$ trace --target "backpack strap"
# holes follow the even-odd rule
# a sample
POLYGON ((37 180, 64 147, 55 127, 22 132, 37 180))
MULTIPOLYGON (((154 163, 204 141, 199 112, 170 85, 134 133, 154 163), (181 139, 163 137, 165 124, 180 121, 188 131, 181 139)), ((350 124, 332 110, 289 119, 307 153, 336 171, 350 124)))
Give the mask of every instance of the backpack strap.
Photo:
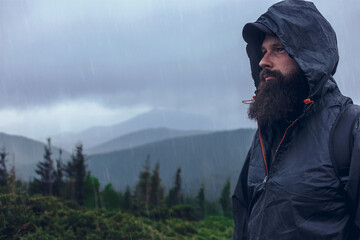
POLYGON ((330 137, 330 150, 331 160, 335 170, 336 174, 344 186, 349 179, 349 172, 350 168, 351 154, 354 143, 354 137, 352 131, 357 120, 360 115, 360 106, 353 104, 349 104, 342 110, 336 120, 334 125, 331 130, 330 137))
POLYGON ((330 142, 329 144, 332 163, 334 167, 336 173, 341 182, 345 185, 348 182, 349 174, 352 150, 354 142, 352 131, 357 120, 360 115, 360 106, 353 104, 349 104, 343 109, 337 118, 331 131, 330 136, 330 142))

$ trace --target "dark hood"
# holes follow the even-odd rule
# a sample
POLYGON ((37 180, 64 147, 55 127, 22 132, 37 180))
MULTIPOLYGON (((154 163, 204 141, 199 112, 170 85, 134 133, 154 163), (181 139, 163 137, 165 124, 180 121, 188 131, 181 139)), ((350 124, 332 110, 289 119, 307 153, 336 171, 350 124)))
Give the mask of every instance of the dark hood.
MULTIPOLYGON (((267 12, 260 16, 256 22, 263 24, 271 30, 279 39, 290 56, 296 61, 308 80, 309 86, 309 98, 314 99, 319 97, 323 86, 330 76, 335 74, 339 58, 338 52, 336 35, 333 29, 327 20, 322 16, 313 3, 301 0, 287 0, 278 3, 270 7, 267 12)), ((259 78, 259 73, 261 69, 258 65, 262 55, 260 49, 259 44, 253 43, 247 44, 247 52, 250 59, 252 74, 256 87, 258 86, 259 78)))

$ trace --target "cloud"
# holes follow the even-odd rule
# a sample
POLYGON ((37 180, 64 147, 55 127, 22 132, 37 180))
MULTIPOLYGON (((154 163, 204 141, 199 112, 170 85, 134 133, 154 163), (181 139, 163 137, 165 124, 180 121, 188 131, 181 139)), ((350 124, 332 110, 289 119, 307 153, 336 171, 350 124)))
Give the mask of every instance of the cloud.
POLYGON ((8 133, 20 135, 30 136, 44 142, 47 137, 60 133, 58 132, 79 132, 95 125, 100 126, 107 126, 115 124, 119 122, 125 121, 139 114, 149 111, 152 108, 148 106, 136 106, 129 108, 125 107, 117 108, 108 108, 95 102, 81 101, 71 101, 45 107, 37 107, 21 111, 14 109, 4 109, 0 110, 0 116, 7 116, 0 119, 0 129, 6 129, 8 133))
MULTIPOLYGON (((143 102, 156 104, 164 100, 168 102, 164 97, 175 98, 197 90, 197 95, 205 94, 220 82, 228 74, 228 84, 236 83, 244 68, 240 65, 241 59, 240 25, 238 16, 234 14, 230 4, 220 5, 220 10, 213 4, 193 7, 188 3, 182 5, 175 1, 168 3, 157 1, 151 3, 144 1, 149 6, 135 5, 123 0, 125 9, 131 9, 129 14, 121 15, 126 12, 119 3, 113 10, 107 3, 99 9, 99 2, 93 1, 88 4, 81 5, 81 1, 52 4, 41 1, 32 2, 28 1, 27 6, 22 12, 21 21, 15 19, 11 24, 2 26, 4 35, 1 39, 1 44, 4 48, 0 59, 0 74, 1 84, 0 107, 14 106, 18 108, 35 105, 45 105, 69 99, 74 99, 87 97, 108 99, 106 104, 121 105, 138 104, 143 102), (115 10, 122 10, 118 14, 115 10)), ((235 89, 229 86, 228 90, 235 89)))
MULTIPOLYGON (((241 29, 246 22, 253 21, 275 1, 231 0, 200 0, 196 1, 184 0, 121 0, 97 1, 93 0, 63 1, 28 0, 20 1, 0 0, 0 109, 11 109, 18 112, 39 108, 46 109, 71 102, 75 105, 81 102, 95 103, 107 109, 135 108, 139 106, 160 107, 196 112, 224 120, 225 124, 235 126, 237 121, 242 124, 247 124, 246 120, 238 120, 246 117, 246 107, 240 104, 240 100, 251 98, 254 90, 244 44, 241 37, 241 29)), ((356 79, 359 74, 355 59, 359 52, 353 41, 360 36, 360 29, 350 28, 358 19, 360 4, 353 0, 345 5, 334 1, 317 0, 316 4, 333 25, 338 34, 341 59, 336 77, 344 93, 354 96, 358 96, 356 79)))

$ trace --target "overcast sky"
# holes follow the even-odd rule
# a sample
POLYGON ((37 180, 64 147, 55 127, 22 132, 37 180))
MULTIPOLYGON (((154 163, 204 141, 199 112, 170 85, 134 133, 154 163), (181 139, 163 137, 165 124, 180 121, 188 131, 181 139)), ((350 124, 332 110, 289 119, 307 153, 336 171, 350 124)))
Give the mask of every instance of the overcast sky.
MULTIPOLYGON (((241 100, 251 98, 254 90, 241 31, 245 23, 256 20, 275 1, 253 0, 54 0, 0 0, 0 132, 38 138, 66 131, 79 131, 95 125, 109 125, 121 122, 155 107, 205 115, 215 120, 219 128, 233 128, 255 126, 245 118, 247 106, 241 105, 241 100)), ((333 26, 338 35, 340 54, 340 64, 335 77, 342 91, 360 103, 358 79, 360 72, 358 64, 360 28, 355 24, 359 22, 360 2, 355 0, 342 1, 334 0, 318 0, 314 3, 333 26)))

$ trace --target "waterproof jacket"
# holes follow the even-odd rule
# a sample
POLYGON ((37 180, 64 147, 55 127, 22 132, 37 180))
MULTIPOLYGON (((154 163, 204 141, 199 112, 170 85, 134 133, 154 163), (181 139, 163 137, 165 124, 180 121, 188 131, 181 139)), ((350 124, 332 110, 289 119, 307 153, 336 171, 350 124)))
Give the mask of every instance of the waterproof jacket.
MULTIPOLYGON (((235 225, 233 239, 252 240, 268 239, 284 240, 306 239, 310 240, 349 239, 359 239, 360 215, 360 138, 359 119, 353 130, 354 143, 352 147, 350 171, 348 181, 341 182, 335 172, 332 162, 329 147, 330 133, 335 121, 345 106, 352 103, 351 99, 343 96, 340 92, 333 77, 335 73, 339 57, 335 32, 329 24, 312 3, 304 1, 291 1, 287 0, 274 5, 256 21, 270 29, 277 36, 287 52, 298 64, 305 75, 309 85, 309 95, 303 113, 278 137, 274 137, 277 133, 270 127, 258 129, 255 135, 240 175, 233 197, 233 202, 235 225), (279 143, 273 144, 272 139, 279 139, 279 143), (271 167, 267 166, 267 162, 272 162, 271 167)), ((258 65, 261 58, 259 45, 248 43, 247 52, 250 59, 252 73, 256 87, 258 84, 258 77, 260 69, 258 65)))

